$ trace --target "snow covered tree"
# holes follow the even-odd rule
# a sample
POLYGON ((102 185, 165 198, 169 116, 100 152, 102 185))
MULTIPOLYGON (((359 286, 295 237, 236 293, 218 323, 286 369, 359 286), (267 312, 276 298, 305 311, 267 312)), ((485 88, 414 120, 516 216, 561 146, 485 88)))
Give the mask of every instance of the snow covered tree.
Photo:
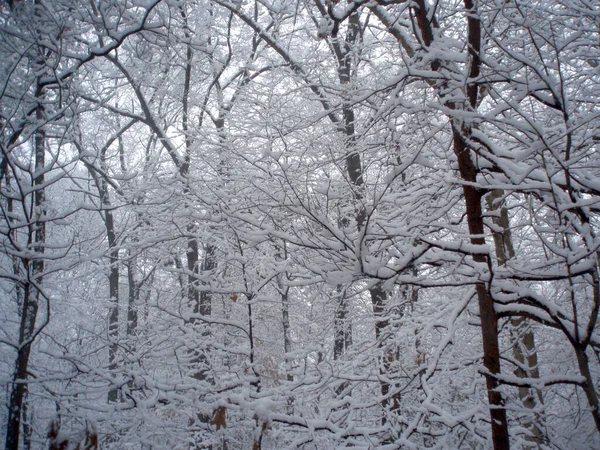
POLYGON ((95 1, 84 4, 24 0, 1 6, 0 50, 3 56, 1 198, 2 217, 0 378, 6 387, 7 448, 14 450, 95 440, 105 448, 460 448, 529 449, 597 447, 600 441, 599 390, 600 367, 598 245, 598 18, 593 5, 583 1, 452 0, 447 2, 280 0, 255 2, 187 0, 160 2, 95 1))

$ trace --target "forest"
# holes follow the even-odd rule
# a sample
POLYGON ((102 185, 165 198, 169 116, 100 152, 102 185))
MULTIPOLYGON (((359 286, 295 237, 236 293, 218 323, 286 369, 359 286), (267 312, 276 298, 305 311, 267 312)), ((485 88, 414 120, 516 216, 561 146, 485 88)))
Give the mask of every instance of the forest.
POLYGON ((182 450, 479 449, 572 450, 600 448, 600 122, 600 1, 592 0, 0 0, 0 433, 6 450, 182 450))

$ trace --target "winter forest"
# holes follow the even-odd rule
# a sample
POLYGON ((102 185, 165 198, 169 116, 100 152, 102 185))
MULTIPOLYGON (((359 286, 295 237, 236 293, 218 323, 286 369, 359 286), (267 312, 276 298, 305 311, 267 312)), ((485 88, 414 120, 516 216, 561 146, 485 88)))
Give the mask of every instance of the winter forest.
POLYGON ((600 449, 600 3, 591 0, 8 0, 0 3, 0 430, 6 450, 151 450, 508 449, 600 449))

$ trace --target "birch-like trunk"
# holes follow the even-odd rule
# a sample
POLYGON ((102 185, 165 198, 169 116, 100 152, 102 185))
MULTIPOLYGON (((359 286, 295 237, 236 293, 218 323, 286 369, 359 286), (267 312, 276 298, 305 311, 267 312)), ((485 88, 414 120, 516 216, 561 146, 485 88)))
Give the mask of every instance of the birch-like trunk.
MULTIPOLYGON (((518 365, 514 372, 519 378, 539 379, 539 371, 535 336, 527 318, 523 317, 511 318, 510 325, 510 332, 513 343, 512 347, 515 360, 518 365)), ((489 193, 486 199, 488 211, 492 213, 492 220, 496 228, 492 233, 498 266, 503 266, 508 261, 516 256, 510 232, 508 212, 504 202, 504 191, 496 189, 489 193)), ((528 448, 539 448, 543 441, 543 427, 538 416, 533 411, 544 401, 541 390, 529 387, 518 387, 518 394, 523 406, 532 412, 522 425, 529 430, 529 434, 524 439, 532 444, 528 448)))

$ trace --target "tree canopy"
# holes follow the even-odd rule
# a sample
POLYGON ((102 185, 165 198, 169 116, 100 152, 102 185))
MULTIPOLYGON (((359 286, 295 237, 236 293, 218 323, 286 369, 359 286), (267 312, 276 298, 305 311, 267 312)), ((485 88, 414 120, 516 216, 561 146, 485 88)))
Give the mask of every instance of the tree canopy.
POLYGON ((13 0, 0 4, 0 376, 3 389, 0 422, 6 450, 53 449, 489 449, 590 449, 600 447, 600 276, 600 155, 600 4, 584 0, 453 0, 438 2, 419 0, 210 0, 13 0))

